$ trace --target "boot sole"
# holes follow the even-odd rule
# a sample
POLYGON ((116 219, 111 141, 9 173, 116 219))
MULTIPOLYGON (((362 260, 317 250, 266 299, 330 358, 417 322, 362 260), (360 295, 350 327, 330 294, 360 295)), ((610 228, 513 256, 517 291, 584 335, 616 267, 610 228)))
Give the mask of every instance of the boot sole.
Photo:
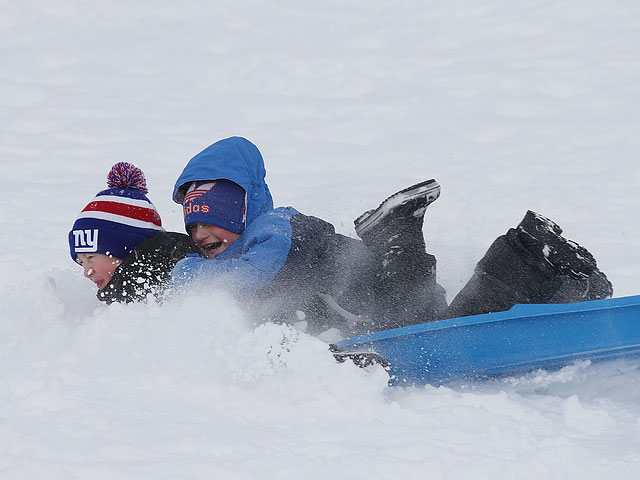
POLYGON ((439 184, 434 179, 430 179, 407 188, 392 195, 382 202, 377 209, 368 211, 363 214, 354 221, 356 232, 359 237, 367 230, 375 225, 390 212, 394 209, 410 201, 425 197, 426 201, 425 207, 432 203, 439 197, 441 188, 439 184))

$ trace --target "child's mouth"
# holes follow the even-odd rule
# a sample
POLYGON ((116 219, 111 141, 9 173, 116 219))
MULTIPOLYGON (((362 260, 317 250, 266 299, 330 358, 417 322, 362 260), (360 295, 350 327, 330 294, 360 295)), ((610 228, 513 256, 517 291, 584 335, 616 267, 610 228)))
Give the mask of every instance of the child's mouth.
POLYGON ((202 250, 209 254, 214 252, 219 248, 221 247, 223 242, 216 242, 204 246, 203 245, 202 250))

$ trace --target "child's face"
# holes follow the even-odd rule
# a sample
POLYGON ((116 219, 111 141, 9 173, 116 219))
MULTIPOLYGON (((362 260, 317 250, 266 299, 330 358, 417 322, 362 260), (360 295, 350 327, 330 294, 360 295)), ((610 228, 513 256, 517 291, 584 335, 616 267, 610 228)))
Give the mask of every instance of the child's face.
POLYGON ((116 268, 122 263, 121 259, 116 258, 102 254, 77 254, 77 261, 84 269, 84 275, 96 284, 99 290, 102 290, 110 281, 116 268))
POLYGON ((232 232, 223 228, 203 223, 195 223, 190 226, 191 238, 196 245, 207 258, 211 259, 225 250, 236 240, 242 236, 232 232))

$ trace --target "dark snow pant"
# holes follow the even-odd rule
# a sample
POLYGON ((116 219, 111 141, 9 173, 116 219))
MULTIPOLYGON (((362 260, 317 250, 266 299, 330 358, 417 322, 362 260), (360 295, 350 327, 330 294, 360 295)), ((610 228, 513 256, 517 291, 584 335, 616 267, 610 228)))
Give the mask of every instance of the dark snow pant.
POLYGON ((561 281, 549 265, 537 264, 518 239, 516 231, 512 229, 506 234, 496 239, 476 266, 474 274, 448 307, 445 317, 452 318, 507 310, 519 303, 548 303, 560 286, 561 281))
POLYGON ((381 329, 386 329, 437 320, 444 316, 447 308, 445 289, 436 282, 436 257, 427 253, 421 229, 418 234, 404 233, 393 246, 378 251, 376 258, 378 263, 374 279, 374 287, 377 322, 381 329))
POLYGON ((422 230, 422 217, 409 217, 410 225, 405 228, 396 221, 389 233, 377 235, 384 241, 363 242, 337 234, 331 225, 317 218, 300 215, 292 216, 293 242, 287 262, 275 278, 256 295, 255 307, 261 317, 295 322, 302 318, 308 319, 310 331, 320 332, 334 326, 349 336, 443 319, 507 310, 517 303, 560 303, 603 298, 611 294, 611 285, 597 268, 590 254, 576 245, 560 237, 561 230, 550 227, 531 212, 518 227, 509 231, 494 242, 477 265, 473 276, 449 306, 446 301, 445 290, 436 282, 436 257, 427 253, 422 230))
POLYGON ((436 260, 433 255, 425 254, 416 256, 407 255, 403 260, 405 266, 400 274, 398 269, 391 272, 384 270, 376 275, 374 282, 374 287, 379 325, 385 329, 427 322, 442 318, 446 314, 447 306, 445 289, 436 282, 436 260))
POLYGON ((544 228, 545 238, 537 238, 527 233, 524 228, 532 232, 536 224, 541 225, 533 212, 529 212, 521 224, 495 240, 476 267, 473 275, 449 306, 446 305, 445 290, 436 283, 436 258, 424 251, 424 241, 416 241, 414 250, 405 249, 406 255, 397 255, 392 270, 387 266, 376 278, 378 309, 387 328, 426 322, 434 320, 467 316, 508 310, 516 304, 545 303, 566 303, 607 298, 612 295, 612 286, 603 273, 598 270, 594 259, 585 249, 560 237, 560 231, 550 233, 544 228))
MULTIPOLYGON (((566 252, 559 252, 552 263, 542 252, 549 247, 546 243, 526 235, 519 229, 510 229, 506 234, 496 239, 476 267, 473 275, 449 306, 443 318, 453 318, 507 310, 516 304, 547 303, 567 303, 608 298, 613 292, 611 284, 603 273, 598 270, 594 258, 584 249, 576 245, 566 252)), ((573 242, 562 242, 556 251, 573 242)))

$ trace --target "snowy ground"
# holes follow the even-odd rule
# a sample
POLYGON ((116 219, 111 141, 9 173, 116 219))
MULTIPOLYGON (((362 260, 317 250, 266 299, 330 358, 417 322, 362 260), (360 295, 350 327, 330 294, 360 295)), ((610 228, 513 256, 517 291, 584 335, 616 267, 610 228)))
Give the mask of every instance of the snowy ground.
POLYGON ((640 3, 633 1, 349 1, 214 1, 3 1, 0 19, 0 205, 0 267, 0 479, 136 478, 235 479, 420 478, 443 479, 636 479, 640 470, 640 369, 637 362, 623 361, 599 365, 577 364, 558 372, 484 383, 402 389, 386 388, 386 373, 335 363, 320 340, 280 325, 253 326, 238 304, 220 292, 156 305, 105 306, 95 301, 93 288, 69 258, 66 235, 78 212, 105 184, 106 173, 115 161, 131 161, 145 170, 153 199, 168 230, 181 230, 181 211, 170 199, 172 184, 188 159, 213 141, 232 135, 245 135, 262 149, 275 202, 330 220, 340 232, 353 235, 352 219, 398 189, 425 178, 439 179, 443 196, 429 209, 425 230, 430 248, 439 258, 439 279, 453 298, 488 245, 532 208, 558 221, 567 236, 589 247, 614 284, 616 296, 638 294, 640 179, 640 3))

